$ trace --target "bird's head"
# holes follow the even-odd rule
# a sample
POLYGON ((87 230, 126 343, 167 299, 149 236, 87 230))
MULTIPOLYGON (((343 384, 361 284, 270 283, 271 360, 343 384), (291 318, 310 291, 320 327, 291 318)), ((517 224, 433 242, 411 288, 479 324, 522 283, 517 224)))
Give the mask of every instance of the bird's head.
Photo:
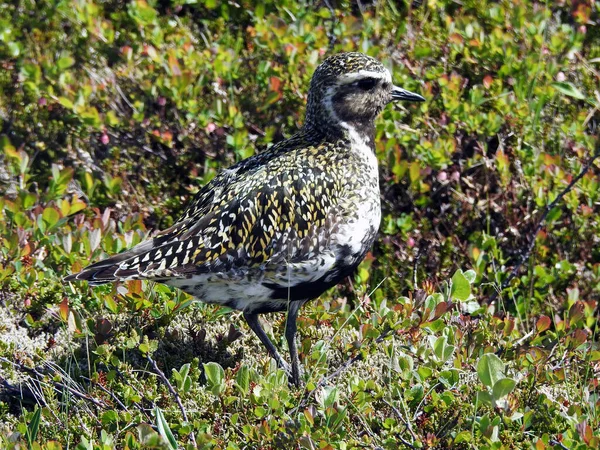
POLYGON ((332 125, 337 127, 341 123, 350 125, 356 128, 362 128, 372 126, 374 120, 387 104, 395 100, 416 101, 425 101, 422 96, 393 85, 391 73, 385 66, 375 59, 361 53, 351 52, 334 55, 326 59, 315 71, 311 81, 308 99, 306 119, 306 125, 319 128, 332 125))

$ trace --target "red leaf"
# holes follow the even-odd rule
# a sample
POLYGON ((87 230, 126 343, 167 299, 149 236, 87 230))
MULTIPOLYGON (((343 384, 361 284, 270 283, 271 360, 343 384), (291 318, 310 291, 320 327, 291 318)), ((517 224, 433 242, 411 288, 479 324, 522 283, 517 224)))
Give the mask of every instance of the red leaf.
POLYGON ((550 328, 551 324, 551 320, 548 316, 542 315, 537 321, 536 326, 537 332, 540 333, 550 328))
POLYGON ((270 79, 270 90, 278 93, 281 94, 281 79, 278 78, 274 76, 271 76, 270 79))
POLYGON ((69 310, 68 298, 64 297, 62 301, 59 305, 59 313, 62 320, 66 322, 68 320, 69 310))
POLYGON ((177 58, 172 54, 168 54, 168 64, 171 72, 173 76, 181 76, 182 74, 177 58))
POLYGON ((490 75, 486 75, 483 80, 484 87, 487 89, 488 89, 491 87, 493 80, 493 79, 490 75))

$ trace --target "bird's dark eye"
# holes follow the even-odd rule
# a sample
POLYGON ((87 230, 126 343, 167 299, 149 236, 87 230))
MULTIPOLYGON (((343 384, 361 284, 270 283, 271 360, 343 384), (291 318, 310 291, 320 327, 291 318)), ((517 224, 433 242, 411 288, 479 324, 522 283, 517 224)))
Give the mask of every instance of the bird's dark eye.
POLYGON ((377 84, 378 80, 374 78, 364 78, 362 79, 357 81, 356 83, 359 88, 365 91, 367 91, 373 89, 377 84))

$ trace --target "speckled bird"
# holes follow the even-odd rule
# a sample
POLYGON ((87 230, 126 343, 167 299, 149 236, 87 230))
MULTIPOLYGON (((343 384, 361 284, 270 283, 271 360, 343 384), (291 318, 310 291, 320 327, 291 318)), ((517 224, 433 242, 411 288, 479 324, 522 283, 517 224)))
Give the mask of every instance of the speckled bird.
POLYGON ((279 366, 285 370, 295 386, 300 383, 300 367, 296 344, 297 317, 300 307, 309 300, 314 299, 352 273, 373 244, 381 219, 379 180, 374 138, 374 120, 387 104, 395 100, 424 101, 424 97, 393 85, 390 71, 375 59, 360 53, 342 53, 327 58, 315 71, 310 84, 304 125, 296 134, 261 153, 242 161, 223 171, 201 189, 179 220, 172 226, 129 250, 91 265, 64 280, 86 280, 93 285, 136 279, 152 280, 176 287, 204 302, 220 304, 243 312, 244 318, 279 366), (258 314, 287 311, 285 336, 289 347, 291 368, 283 359, 264 331, 258 319, 258 314))

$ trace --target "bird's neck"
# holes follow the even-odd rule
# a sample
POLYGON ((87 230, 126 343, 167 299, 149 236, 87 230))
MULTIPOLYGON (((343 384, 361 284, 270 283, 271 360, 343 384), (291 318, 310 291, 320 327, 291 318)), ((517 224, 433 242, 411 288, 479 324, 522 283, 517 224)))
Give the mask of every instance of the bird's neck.
POLYGON ((374 123, 375 116, 367 118, 357 118, 354 120, 344 116, 341 112, 335 109, 332 99, 332 94, 328 92, 321 94, 325 97, 320 97, 311 90, 309 93, 304 125, 302 131, 306 135, 311 136, 320 141, 338 142, 340 140, 346 141, 352 146, 364 147, 365 145, 373 151, 373 154, 375 150, 374 141, 375 130, 374 123))
POLYGON ((374 123, 370 121, 368 122, 341 122, 340 125, 343 130, 346 137, 353 144, 366 146, 375 154, 375 145, 374 141, 375 131, 374 123))
POLYGON ((317 142, 329 141, 330 142, 337 142, 341 140, 345 141, 352 146, 368 147, 374 154, 375 150, 374 140, 375 130, 373 121, 368 121, 364 122, 360 121, 352 122, 339 120, 334 122, 332 121, 321 121, 307 120, 302 129, 302 133, 306 136, 307 140, 317 142))

